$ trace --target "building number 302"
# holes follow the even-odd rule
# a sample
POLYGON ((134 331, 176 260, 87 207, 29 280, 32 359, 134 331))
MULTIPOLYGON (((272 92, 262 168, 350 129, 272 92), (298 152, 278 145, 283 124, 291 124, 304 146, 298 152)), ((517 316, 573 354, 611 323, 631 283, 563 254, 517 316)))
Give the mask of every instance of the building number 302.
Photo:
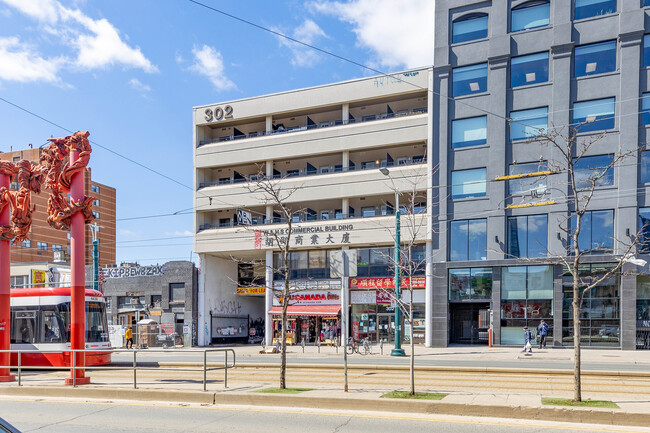
POLYGON ((233 109, 231 105, 227 105, 223 108, 219 107, 215 107, 214 110, 210 108, 205 110, 205 119, 207 122, 218 121, 226 119, 233 119, 233 109))

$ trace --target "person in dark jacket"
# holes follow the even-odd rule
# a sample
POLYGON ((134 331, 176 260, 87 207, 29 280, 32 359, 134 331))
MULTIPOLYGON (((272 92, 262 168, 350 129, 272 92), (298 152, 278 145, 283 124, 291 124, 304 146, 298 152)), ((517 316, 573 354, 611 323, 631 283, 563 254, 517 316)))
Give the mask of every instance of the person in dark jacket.
POLYGON ((546 348, 546 338, 548 333, 549 325, 542 319, 539 324, 537 330, 538 328, 538 333, 540 337, 539 345, 539 349, 542 349, 542 347, 546 348))
POLYGON ((531 344, 532 338, 532 334, 528 327, 526 326, 525 325, 523 329, 524 333, 524 337, 525 343, 523 351, 524 353, 528 349, 529 352, 532 353, 532 342, 531 344))

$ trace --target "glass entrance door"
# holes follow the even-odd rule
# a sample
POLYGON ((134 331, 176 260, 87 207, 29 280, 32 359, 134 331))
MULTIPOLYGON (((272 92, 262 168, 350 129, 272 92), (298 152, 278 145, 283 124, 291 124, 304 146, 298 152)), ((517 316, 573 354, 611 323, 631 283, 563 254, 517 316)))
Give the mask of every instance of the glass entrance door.
POLYGON ((395 335, 394 316, 393 314, 377 314, 377 330, 378 342, 390 343, 394 342, 395 335))

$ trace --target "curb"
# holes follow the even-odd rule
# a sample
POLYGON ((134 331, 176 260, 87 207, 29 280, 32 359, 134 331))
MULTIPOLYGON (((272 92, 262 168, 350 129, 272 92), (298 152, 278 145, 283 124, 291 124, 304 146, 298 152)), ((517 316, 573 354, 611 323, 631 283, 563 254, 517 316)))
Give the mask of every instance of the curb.
POLYGON ((610 425, 647 427, 650 423, 650 414, 620 412, 609 410, 577 409, 541 407, 520 407, 450 403, 439 401, 413 401, 394 399, 341 398, 293 395, 271 395, 252 393, 173 391, 140 390, 136 389, 51 387, 43 388, 10 387, 2 389, 0 393, 6 396, 53 397, 72 398, 88 398, 106 400, 160 401, 179 403, 186 403, 288 407, 313 408, 333 410, 352 410, 378 412, 471 416, 553 421, 610 425))

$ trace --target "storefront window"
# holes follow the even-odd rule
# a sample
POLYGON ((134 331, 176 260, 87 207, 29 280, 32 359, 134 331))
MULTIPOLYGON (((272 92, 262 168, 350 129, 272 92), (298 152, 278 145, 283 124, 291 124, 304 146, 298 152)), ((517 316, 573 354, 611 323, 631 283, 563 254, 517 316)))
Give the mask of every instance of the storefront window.
POLYGON ((637 277, 637 311, 636 316, 637 320, 650 320, 650 276, 645 275, 637 277))
POLYGON ((490 300, 492 293, 492 268, 465 268, 463 269, 453 269, 449 270, 449 301, 480 300, 490 300))
MULTIPOLYGON (((581 311, 581 344, 589 346, 620 346, 620 314, 619 275, 616 273, 586 293, 581 311)), ((570 346, 573 344, 573 311, 572 307, 573 295, 573 277, 566 267, 563 274, 563 323, 562 338, 563 344, 570 346)), ((583 288, 600 278, 614 266, 610 264, 582 265, 578 273, 580 281, 580 287, 583 288)))
POLYGON ((523 344, 523 327, 527 326, 535 330, 543 318, 550 326, 548 334, 552 341, 553 311, 553 266, 519 266, 502 268, 501 336, 501 344, 523 344))

